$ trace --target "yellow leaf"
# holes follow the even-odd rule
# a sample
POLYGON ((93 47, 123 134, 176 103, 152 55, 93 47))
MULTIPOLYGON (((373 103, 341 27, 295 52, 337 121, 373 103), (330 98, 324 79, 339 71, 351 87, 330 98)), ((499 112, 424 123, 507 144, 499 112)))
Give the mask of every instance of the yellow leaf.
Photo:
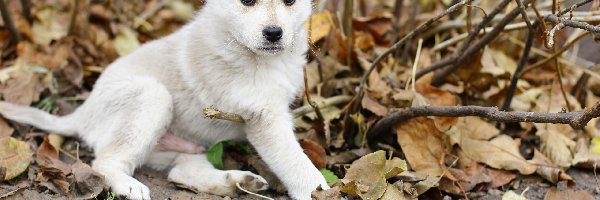
POLYGON ((347 172, 346 176, 340 181, 344 184, 341 189, 341 191, 348 194, 360 196, 363 199, 373 200, 381 198, 384 193, 385 193, 387 184, 384 170, 386 162, 386 153, 382 150, 377 152, 366 155, 354 162, 347 172))
POLYGON ((592 147, 590 149, 590 153, 596 154, 600 155, 600 137, 594 137, 592 140, 592 147))
POLYGON ((6 138, 0 138, 0 171, 5 168, 6 172, 5 177, 0 177, 0 180, 10 180, 16 177, 25 171, 28 167, 31 161, 33 153, 28 144, 11 137, 6 138))
POLYGON ((507 192, 503 195, 502 200, 528 200, 527 198, 522 195, 517 194, 513 191, 512 190, 507 192))
POLYGON ((329 35, 330 31, 333 29, 334 25, 332 16, 330 12, 329 11, 325 11, 314 15, 306 22, 305 26, 310 32, 310 41, 314 43, 315 42, 320 40, 329 35))
POLYGON ((141 45, 134 31, 127 27, 121 27, 117 35, 114 40, 114 45, 117 52, 121 57, 130 53, 141 45))

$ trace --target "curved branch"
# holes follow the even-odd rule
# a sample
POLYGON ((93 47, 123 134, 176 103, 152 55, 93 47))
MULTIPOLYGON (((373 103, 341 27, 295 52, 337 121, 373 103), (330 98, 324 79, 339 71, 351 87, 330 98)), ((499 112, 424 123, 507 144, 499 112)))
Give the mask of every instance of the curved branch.
POLYGON ((414 118, 428 116, 451 117, 457 117, 476 116, 490 120, 500 122, 521 122, 542 123, 567 124, 576 129, 582 129, 588 124, 591 119, 600 117, 600 101, 594 106, 579 112, 559 113, 514 112, 510 112, 500 111, 495 107, 465 106, 449 106, 445 107, 437 106, 412 107, 399 110, 380 120, 370 128, 367 134, 370 139, 380 134, 391 130, 396 125, 401 122, 414 118))

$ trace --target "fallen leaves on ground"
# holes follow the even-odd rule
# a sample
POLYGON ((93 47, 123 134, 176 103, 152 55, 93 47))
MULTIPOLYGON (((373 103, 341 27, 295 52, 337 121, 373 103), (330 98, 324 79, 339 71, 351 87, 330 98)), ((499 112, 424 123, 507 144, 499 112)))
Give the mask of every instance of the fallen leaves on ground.
POLYGON ((575 191, 571 189, 559 190, 554 188, 549 190, 546 194, 544 198, 544 200, 563 200, 568 199, 587 200, 593 200, 594 198, 593 196, 586 191, 575 191))
POLYGON ((386 154, 383 150, 367 155, 354 162, 347 172, 345 177, 339 181, 342 183, 341 192, 352 195, 359 196, 363 199, 380 199, 386 192, 388 186, 387 177, 392 177, 397 175, 402 172, 407 170, 406 165, 407 164, 397 158, 390 160, 386 160, 386 154))
POLYGON ((467 137, 461 137, 461 141, 459 145, 468 158, 480 162, 497 169, 513 170, 517 170, 522 174, 527 175, 535 173, 537 167, 532 163, 528 161, 520 155, 517 143, 510 137, 505 135, 501 135, 489 141, 472 139, 467 137))
POLYGON ((97 195, 104 190, 104 176, 103 176, 96 172, 88 165, 80 161, 77 161, 73 164, 67 164, 57 159, 47 157, 43 158, 38 158, 37 161, 40 166, 40 171, 35 181, 40 185, 43 186, 56 193, 65 195, 70 198, 82 199, 99 196, 97 195))
MULTIPOLYGON (((374 139, 366 133, 375 123, 399 109, 414 106, 453 106, 457 105, 502 106, 522 52, 526 34, 521 29, 504 33, 469 58, 439 86, 431 86, 435 72, 430 73, 406 88, 413 74, 412 65, 418 71, 455 54, 463 41, 459 35, 467 33, 465 8, 442 19, 428 30, 398 47, 366 77, 364 88, 360 88, 365 71, 370 68, 376 58, 388 50, 392 44, 438 13, 446 9, 450 1, 385 1, 360 1, 355 7, 354 17, 345 19, 342 4, 337 1, 321 1, 314 5, 314 13, 305 26, 310 32, 307 72, 308 92, 315 103, 322 104, 332 98, 343 96, 352 98, 318 107, 324 118, 321 122, 312 108, 296 115, 296 132, 307 155, 331 184, 338 177, 345 177, 330 190, 315 192, 316 199, 328 199, 348 196, 340 190, 365 198, 400 199, 433 198, 430 192, 462 198, 465 194, 478 193, 498 187, 516 200, 523 196, 507 190, 521 182, 522 175, 536 174, 552 184, 577 182, 564 172, 571 167, 595 169, 600 165, 600 141, 595 119, 582 132, 567 125, 521 123, 517 125, 493 122, 476 117, 453 118, 443 117, 423 117, 397 123, 393 131, 379 133, 374 139), (416 42, 420 37, 425 41, 419 58, 415 59, 417 53, 416 42), (363 99, 355 98, 358 91, 365 93, 363 99), (345 24, 352 24, 352 30, 346 30, 345 24), (441 48, 453 40, 458 42, 441 48)), ((3 100, 24 105, 37 105, 54 114, 67 114, 81 104, 106 66, 121 56, 126 55, 145 43, 176 31, 193 16, 193 10, 201 6, 201 1, 177 0, 164 2, 160 0, 128 1, 86 1, 75 8, 71 0, 44 1, 33 0, 32 21, 24 17, 21 4, 10 1, 9 9, 23 39, 16 45, 8 45, 10 33, 0 21, 0 40, 4 44, 0 51, 0 96, 3 100), (74 19, 75 24, 70 24, 73 9, 79 10, 74 19)), ((582 73, 579 68, 581 57, 560 57, 563 79, 558 81, 555 62, 548 62, 524 74, 518 82, 511 107, 511 111, 556 113, 582 110, 582 105, 590 106, 600 100, 600 88, 594 71, 585 71, 593 75, 589 82, 579 78, 582 73)), ((39 184, 55 192, 74 197, 97 194, 95 185, 85 189, 86 182, 77 181, 77 177, 96 177, 87 174, 89 166, 60 159, 62 138, 55 135, 28 137, 29 130, 0 118, 0 141, 17 144, 18 148, 38 147, 35 151, 40 162, 33 164, 45 171, 32 178, 41 178, 39 184)), ((217 168, 254 169, 268 180, 272 189, 283 193, 285 189, 260 158, 239 154, 249 148, 225 142, 214 145, 206 154, 217 168)), ((487 12, 472 12, 472 19, 482 18, 498 5, 496 1, 476 1, 471 5, 487 12)), ((547 58, 548 52, 536 36, 533 53, 526 66, 547 58)), ((582 47, 593 43, 580 42, 581 48, 571 54, 598 50, 582 47)), ((306 107, 311 103, 304 99, 295 103, 291 108, 306 107)), ((556 41, 570 37, 569 31, 557 32, 556 41)), ((0 177, 15 173, 10 169, 0 167, 0 177)), ((22 170, 28 155, 20 158, 23 165, 10 166, 22 170)), ((570 2, 564 1, 561 8, 569 8, 570 2)), ((550 5, 550 0, 535 2, 550 5)), ((588 12, 574 11, 575 16, 588 12)), ((7 158, 0 154, 1 162, 7 158)), ((505 16, 509 9, 500 13, 505 16)))

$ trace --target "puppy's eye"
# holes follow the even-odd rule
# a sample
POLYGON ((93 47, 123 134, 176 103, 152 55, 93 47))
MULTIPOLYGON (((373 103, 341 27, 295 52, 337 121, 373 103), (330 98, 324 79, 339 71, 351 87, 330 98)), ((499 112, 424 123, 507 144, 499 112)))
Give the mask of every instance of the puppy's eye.
POLYGON ((292 6, 295 2, 295 0, 283 0, 286 6, 292 6))
POLYGON ((241 3, 246 6, 251 6, 255 5, 256 1, 257 0, 241 0, 241 3))

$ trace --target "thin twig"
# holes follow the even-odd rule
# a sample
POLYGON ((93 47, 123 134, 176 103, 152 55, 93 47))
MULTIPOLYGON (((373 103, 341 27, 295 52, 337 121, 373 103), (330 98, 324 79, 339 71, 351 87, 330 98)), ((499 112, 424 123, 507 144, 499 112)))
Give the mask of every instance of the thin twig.
POLYGON ((346 59, 347 65, 351 65, 352 60, 353 38, 353 27, 352 29, 353 23, 353 22, 354 0, 346 0, 344 5, 343 18, 344 28, 344 32, 347 38, 346 59))
POLYGON ((304 76, 305 92, 305 93, 308 104, 312 107, 317 116, 317 119, 322 122, 326 121, 325 120, 321 111, 316 103, 312 101, 310 93, 311 92, 307 89, 309 88, 308 83, 308 79, 306 69, 305 67, 303 72, 304 76))
POLYGON ((564 45, 563 48, 556 52, 552 54, 552 56, 546 58, 534 64, 533 64, 522 71, 519 75, 520 77, 526 73, 532 70, 542 66, 548 62, 553 60, 555 58, 560 57, 563 53, 567 51, 572 47, 581 39, 585 36, 589 34, 589 32, 585 32, 577 36, 571 41, 564 45))
POLYGON ((565 9, 558 13, 557 16, 561 16, 567 13, 571 12, 575 9, 590 3, 594 1, 592 0, 584 0, 580 2, 576 4, 575 4, 569 8, 567 9, 565 9))
POLYGON ((406 120, 418 117, 432 116, 447 117, 455 117, 478 116, 490 120, 500 122, 521 122, 540 123, 567 124, 576 129, 581 129, 585 127, 591 119, 600 117, 600 102, 594 106, 579 112, 555 113, 518 112, 510 112, 500 111, 494 107, 466 106, 429 106, 405 108, 397 111, 378 121, 368 132, 369 138, 372 138, 382 133, 389 131, 393 127, 406 120))
POLYGON ((218 119, 230 121, 238 123, 245 123, 245 121, 240 115, 231 113, 227 113, 219 110, 213 107, 209 107, 211 108, 207 108, 203 109, 204 115, 205 113, 205 118, 214 119, 218 119))
POLYGON ((274 199, 269 197, 258 194, 245 189, 242 187, 241 186, 239 182, 237 184, 236 182, 236 187, 240 190, 241 190, 247 193, 248 194, 258 197, 269 200, 274 200, 274 199))
POLYGON ((523 53, 518 63, 517 68, 512 77, 510 86, 503 105, 502 108, 503 111, 509 111, 511 104, 517 88, 518 82, 520 78, 519 75, 521 72, 525 67, 529 58, 533 45, 535 38, 537 26, 538 23, 534 23, 530 29, 529 30, 528 37, 524 48, 523 53))
POLYGON ((28 22, 31 23, 33 22, 33 18, 31 12, 32 5, 31 0, 20 0, 23 12, 23 15, 28 22))
POLYGON ((547 21, 553 22, 553 23, 557 24, 561 23, 568 27, 577 28, 585 30, 596 33, 600 33, 600 28, 599 26, 595 26, 587 23, 573 20, 568 19, 570 18, 562 17, 558 17, 554 15, 548 15, 543 18, 547 21))
POLYGON ((73 36, 75 34, 75 30, 77 21, 77 17, 79 13, 80 2, 83 0, 73 0, 72 5, 73 7, 71 13, 69 25, 67 31, 68 29, 68 34, 69 36, 73 36))
POLYGON ((21 37, 18 31, 15 26, 14 22, 8 10, 8 2, 5 2, 5 0, 0 0, 0 10, 2 17, 3 20, 6 27, 9 31, 11 36, 11 39, 10 44, 17 44, 21 39, 21 37))

